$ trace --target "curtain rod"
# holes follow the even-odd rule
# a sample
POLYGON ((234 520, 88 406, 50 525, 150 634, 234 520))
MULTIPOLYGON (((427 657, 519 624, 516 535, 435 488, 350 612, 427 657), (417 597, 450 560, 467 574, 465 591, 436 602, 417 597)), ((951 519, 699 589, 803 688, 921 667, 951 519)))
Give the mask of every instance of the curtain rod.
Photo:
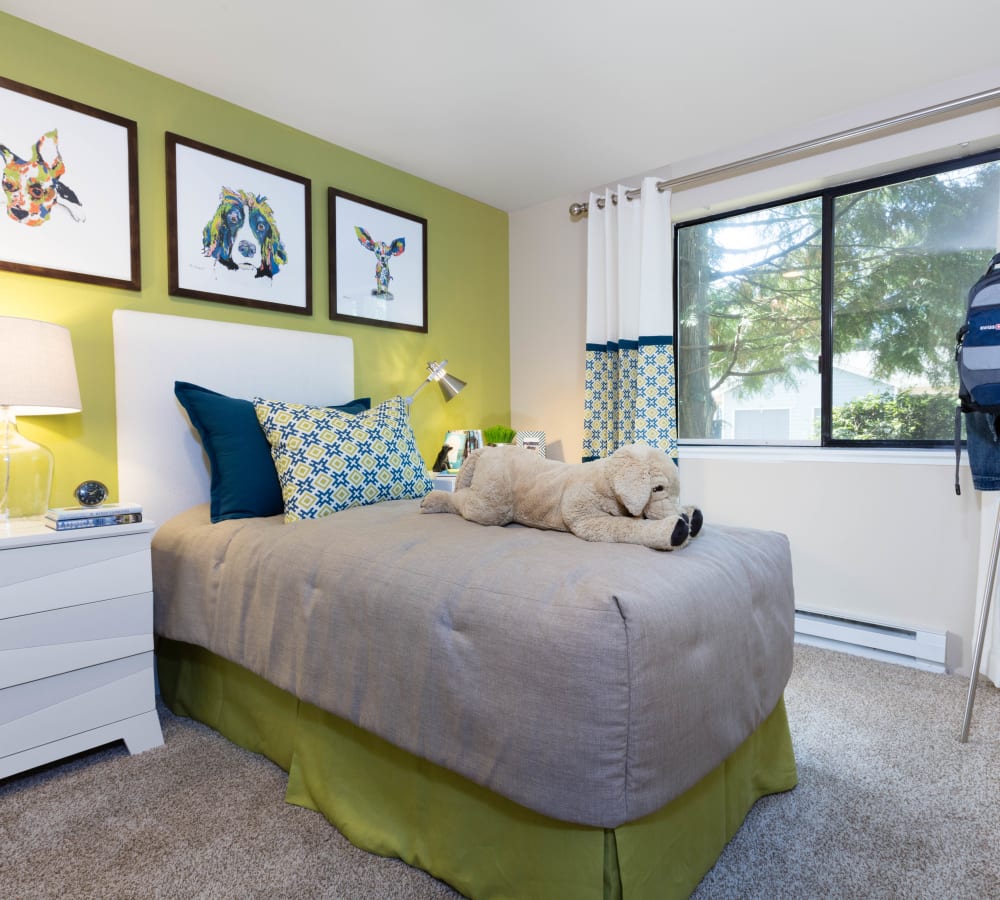
MULTIPOLYGON (((1000 98, 1000 87, 998 87, 867 124, 796 144, 776 150, 762 153, 679 177, 657 182, 657 189, 661 192, 670 188, 719 175, 760 163, 767 162, 833 144, 839 143, 902 124, 958 110, 995 99, 1000 98)), ((576 217, 588 213, 588 202, 570 204, 569 215, 576 217)), ((629 201, 640 196, 640 189, 631 189, 624 194, 629 201)), ((598 198, 597 204, 600 209, 605 206, 604 198, 598 198)), ((618 203, 617 194, 612 194, 612 202, 618 203)))

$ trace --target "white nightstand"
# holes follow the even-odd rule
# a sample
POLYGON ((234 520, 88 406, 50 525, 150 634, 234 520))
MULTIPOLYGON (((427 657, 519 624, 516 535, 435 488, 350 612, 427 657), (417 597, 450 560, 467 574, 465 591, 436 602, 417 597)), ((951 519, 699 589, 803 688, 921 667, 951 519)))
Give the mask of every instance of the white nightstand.
POLYGON ((122 738, 133 754, 164 743, 156 710, 153 668, 151 538, 155 525, 145 523, 56 532, 35 519, 0 523, 0 778, 122 738))

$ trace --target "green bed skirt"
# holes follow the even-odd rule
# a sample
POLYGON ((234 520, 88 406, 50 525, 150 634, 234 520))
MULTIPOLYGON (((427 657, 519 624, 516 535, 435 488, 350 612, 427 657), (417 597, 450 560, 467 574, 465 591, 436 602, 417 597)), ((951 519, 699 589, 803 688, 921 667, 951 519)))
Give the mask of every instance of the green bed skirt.
POLYGON ((688 897, 742 823, 757 798, 795 787, 797 775, 783 700, 756 731, 725 762, 689 790, 651 815, 609 830, 557 821, 519 805, 461 776, 411 754, 272 685, 252 673, 201 648, 161 639, 156 646, 161 696, 174 713, 200 720, 242 747, 266 756, 289 773, 286 801, 319 811, 357 846, 380 855, 396 857, 425 870, 471 898, 635 900, 688 897))

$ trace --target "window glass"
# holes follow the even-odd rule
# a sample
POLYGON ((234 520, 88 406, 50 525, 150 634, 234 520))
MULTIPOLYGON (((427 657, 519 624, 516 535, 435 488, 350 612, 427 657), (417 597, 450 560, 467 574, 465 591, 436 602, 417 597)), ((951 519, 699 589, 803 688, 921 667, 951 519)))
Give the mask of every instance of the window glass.
POLYGON ((966 296, 998 246, 997 211, 1000 200, 1000 162, 990 162, 838 196, 834 201, 833 355, 832 384, 832 439, 837 440, 922 441, 948 440, 953 437, 957 382, 954 358, 955 331, 964 319, 966 296))
POLYGON ((677 345, 679 438, 767 442, 778 441, 815 442, 814 408, 820 404, 821 246, 822 201, 812 198, 678 229, 678 312, 677 345))

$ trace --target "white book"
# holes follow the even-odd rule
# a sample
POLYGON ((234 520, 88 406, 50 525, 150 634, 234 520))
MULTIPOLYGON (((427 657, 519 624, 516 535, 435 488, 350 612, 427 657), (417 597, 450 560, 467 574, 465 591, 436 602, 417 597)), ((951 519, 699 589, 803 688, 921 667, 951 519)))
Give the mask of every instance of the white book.
POLYGON ((81 506, 75 506, 51 508, 46 512, 46 518, 55 521, 62 521, 72 519, 80 519, 142 512, 142 505, 133 503, 105 503, 100 505, 87 507, 81 506))

